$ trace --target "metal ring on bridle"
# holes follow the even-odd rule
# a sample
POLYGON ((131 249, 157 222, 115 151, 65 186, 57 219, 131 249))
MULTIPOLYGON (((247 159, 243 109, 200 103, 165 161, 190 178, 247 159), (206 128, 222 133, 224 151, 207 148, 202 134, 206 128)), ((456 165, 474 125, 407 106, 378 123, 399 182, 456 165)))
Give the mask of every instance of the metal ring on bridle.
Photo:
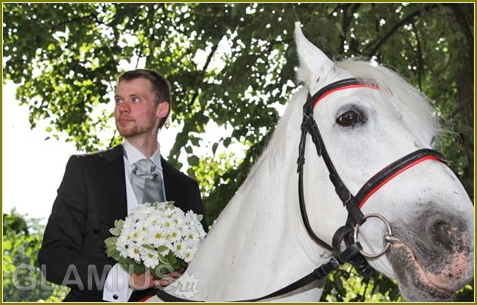
MULTIPOLYGON (((384 236, 386 243, 383 249, 379 252, 375 254, 370 254, 362 250, 360 252, 362 255, 368 258, 376 258, 384 254, 388 249, 391 244, 391 241, 395 239, 393 239, 391 227, 388 221, 382 215, 378 214, 371 213, 364 216, 364 219, 371 218, 377 218, 381 220, 385 225, 387 230, 384 236)), ((358 242, 358 240, 359 224, 357 224, 354 228, 354 233, 353 237, 355 242, 358 242)))

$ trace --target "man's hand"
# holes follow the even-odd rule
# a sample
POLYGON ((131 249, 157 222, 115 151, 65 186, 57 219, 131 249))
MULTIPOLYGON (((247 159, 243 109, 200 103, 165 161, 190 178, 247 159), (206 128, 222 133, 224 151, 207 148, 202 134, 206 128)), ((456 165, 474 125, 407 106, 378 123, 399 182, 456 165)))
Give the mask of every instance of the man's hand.
POLYGON ((181 269, 169 273, 160 279, 154 280, 153 276, 149 270, 142 274, 138 274, 134 273, 130 276, 129 286, 135 290, 144 290, 153 287, 166 287, 172 283, 178 278, 179 278, 186 269, 182 268, 181 269))

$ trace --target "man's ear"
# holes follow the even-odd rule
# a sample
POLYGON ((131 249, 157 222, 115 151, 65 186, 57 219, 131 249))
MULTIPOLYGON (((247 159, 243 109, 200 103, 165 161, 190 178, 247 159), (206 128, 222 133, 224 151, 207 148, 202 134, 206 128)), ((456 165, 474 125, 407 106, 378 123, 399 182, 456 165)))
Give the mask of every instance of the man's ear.
POLYGON ((169 113, 170 103, 166 102, 161 102, 160 104, 159 102, 156 113, 156 117, 162 119, 167 117, 169 113))

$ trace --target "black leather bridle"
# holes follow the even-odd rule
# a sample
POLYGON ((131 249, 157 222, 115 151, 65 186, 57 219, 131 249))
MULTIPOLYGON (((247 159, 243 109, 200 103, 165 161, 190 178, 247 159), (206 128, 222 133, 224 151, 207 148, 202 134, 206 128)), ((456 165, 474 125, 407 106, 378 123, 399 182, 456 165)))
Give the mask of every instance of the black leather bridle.
MULTIPOLYGON (((337 81, 322 88, 311 97, 310 93, 303 109, 303 119, 301 127, 301 135, 299 147, 299 156, 297 162, 299 197, 300 210, 305 227, 310 237, 318 244, 333 253, 328 263, 322 265, 306 276, 281 289, 262 297, 258 298, 236 301, 234 302, 256 302, 284 295, 327 276, 341 265, 347 262, 353 265, 360 275, 366 278, 370 277, 374 270, 368 263, 364 256, 371 256, 364 253, 360 244, 353 235, 357 228, 365 222, 369 215, 364 216, 360 209, 369 197, 389 181, 409 168, 425 160, 434 160, 445 162, 443 156, 435 150, 429 149, 420 149, 405 156, 392 163, 380 171, 365 183, 355 196, 350 192, 338 174, 328 153, 317 124, 313 116, 313 109, 319 101, 335 91, 354 88, 361 88, 380 89, 374 83, 353 78, 349 78, 337 81), (309 222, 306 209, 303 180, 304 170, 306 140, 309 133, 315 145, 318 156, 322 157, 328 170, 330 179, 338 196, 348 211, 348 215, 345 225, 339 228, 333 237, 331 246, 315 234, 309 222), (345 249, 341 250, 344 242, 345 249)), ((173 302, 191 302, 191 300, 177 297, 162 290, 157 290, 157 296, 164 301, 173 302)), ((384 217, 377 215, 381 219, 389 226, 384 217)), ((390 231, 388 236, 392 236, 390 231)))
MULTIPOLYGON (((328 95, 339 90, 361 88, 380 89, 373 82, 365 81, 355 78, 349 78, 334 82, 322 88, 312 96, 309 95, 303 109, 303 119, 301 127, 301 137, 299 147, 298 168, 299 182, 299 199, 301 215, 307 232, 316 243, 333 252, 335 256, 343 255, 341 249, 343 241, 348 248, 356 247, 361 249, 360 243, 352 239, 352 234, 357 226, 361 226, 366 220, 360 209, 369 197, 389 181, 412 166, 429 159, 445 162, 443 156, 437 151, 430 149, 419 149, 395 161, 380 171, 365 183, 355 196, 348 189, 337 172, 328 153, 317 124, 313 116, 313 111, 318 102, 328 95), (331 246, 316 235, 310 225, 307 214, 303 186, 303 180, 305 157, 305 149, 307 134, 310 134, 315 145, 318 156, 322 157, 328 170, 330 180, 334 186, 337 194, 348 212, 348 216, 345 225, 337 230, 333 237, 331 246)), ((360 251, 347 260, 349 261, 363 277, 369 277, 373 271, 360 251)))

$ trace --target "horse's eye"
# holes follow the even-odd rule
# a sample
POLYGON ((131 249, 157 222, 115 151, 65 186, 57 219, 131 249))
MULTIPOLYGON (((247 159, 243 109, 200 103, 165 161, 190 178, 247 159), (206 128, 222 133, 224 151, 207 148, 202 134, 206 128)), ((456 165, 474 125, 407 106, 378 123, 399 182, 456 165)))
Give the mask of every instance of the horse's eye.
POLYGON ((354 111, 348 111, 346 112, 337 118, 336 123, 344 127, 351 127, 358 123, 362 122, 363 120, 361 116, 357 113, 354 111))

